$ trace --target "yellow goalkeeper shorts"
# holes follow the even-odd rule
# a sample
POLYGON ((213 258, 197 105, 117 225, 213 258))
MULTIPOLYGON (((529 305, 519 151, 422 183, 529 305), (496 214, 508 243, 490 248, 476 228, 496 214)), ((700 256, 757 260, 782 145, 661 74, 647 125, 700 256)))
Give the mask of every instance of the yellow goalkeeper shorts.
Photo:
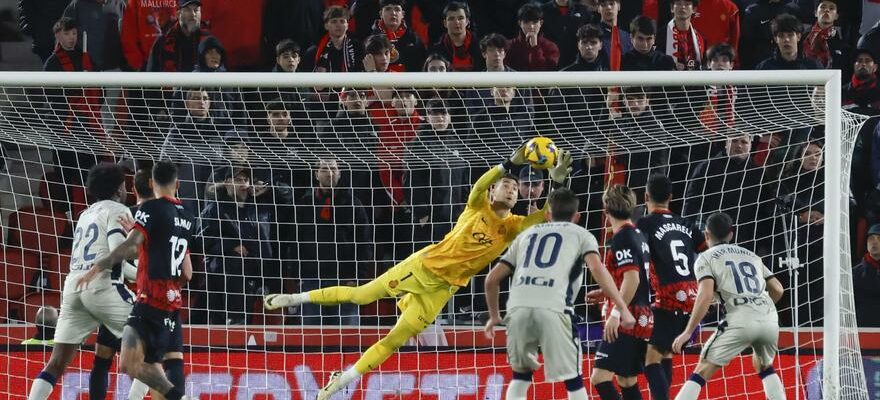
POLYGON ((393 267, 377 278, 389 294, 395 297, 403 296, 398 302, 398 308, 403 312, 401 317, 406 319, 410 324, 423 330, 434 321, 452 296, 460 287, 451 285, 423 267, 419 253, 415 253, 393 267))

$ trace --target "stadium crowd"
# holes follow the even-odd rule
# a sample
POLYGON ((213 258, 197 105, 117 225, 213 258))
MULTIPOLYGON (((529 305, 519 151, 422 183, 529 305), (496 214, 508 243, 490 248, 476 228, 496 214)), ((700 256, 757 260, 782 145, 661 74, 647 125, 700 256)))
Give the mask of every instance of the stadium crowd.
MULTIPOLYGON (((466 90, 316 88, 312 89, 220 89, 207 86, 172 91, 65 89, 34 97, 59 123, 79 135, 121 132, 154 143, 157 158, 194 161, 181 166, 180 197, 200 218, 198 278, 189 286, 189 323, 238 324, 281 320, 258 316, 260 294, 299 291, 369 280, 414 251, 445 236, 461 212, 471 184, 489 164, 470 165, 464 160, 482 160, 474 140, 496 143, 520 142, 541 134, 607 130, 654 133, 694 126, 710 131, 733 123, 739 87, 712 87, 665 97, 650 88, 561 88, 544 90, 508 87, 466 90), (309 169, 285 166, 303 146, 318 156, 309 169)), ((880 114, 875 57, 880 55, 880 3, 827 0, 551 0, 547 1, 311 0, 54 0, 41 2, 21 0, 21 25, 48 71, 224 72, 229 71, 316 72, 601 71, 841 69, 845 109, 866 115, 880 114)), ((763 255, 785 285, 793 280, 776 261, 786 247, 781 222, 794 214, 798 256, 805 266, 794 283, 799 286, 799 319, 817 324, 822 315, 823 132, 819 129, 794 129, 759 135, 742 134, 725 141, 577 159, 571 181, 584 209, 581 223, 602 238, 601 194, 607 182, 627 183, 642 197, 649 172, 665 173, 677 184, 671 208, 699 224, 714 211, 728 212, 737 224, 737 242, 763 255)), ((880 303, 880 133, 871 120, 860 132, 853 161, 852 181, 852 233, 855 266, 857 308, 868 310, 880 303)), ((395 313, 389 301, 375 309, 312 307, 286 310, 286 323, 350 324, 395 313)), ((540 208, 547 195, 542 170, 520 170, 520 200, 513 212, 521 214, 540 208)), ((59 179, 68 187, 83 186, 83 173, 99 158, 74 151, 56 151, 59 179)), ((480 278, 454 298, 452 318, 474 322, 485 309, 480 278)), ((875 313, 860 312, 860 325, 880 326, 875 313)), ((135 187, 147 187, 148 175, 135 175, 135 187)), ((137 170, 150 164, 137 159, 137 170)))

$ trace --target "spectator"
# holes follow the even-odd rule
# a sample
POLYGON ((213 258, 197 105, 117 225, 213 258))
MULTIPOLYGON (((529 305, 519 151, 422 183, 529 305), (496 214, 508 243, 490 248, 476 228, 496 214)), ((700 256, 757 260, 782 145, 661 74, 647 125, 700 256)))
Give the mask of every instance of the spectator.
MULTIPOLYGON (((608 118, 608 109, 606 105, 603 89, 596 87, 563 87, 551 90, 548 107, 554 125, 560 133, 588 131, 606 122, 608 118)), ((561 71, 607 71, 609 68, 607 55, 603 49, 601 38, 602 33, 599 27, 592 24, 581 26, 577 33, 578 56, 576 61, 561 71)))
POLYGON ((693 219, 699 226, 703 226, 705 219, 712 213, 718 211, 724 212, 731 216, 736 223, 735 242, 751 249, 755 249, 755 223, 757 219, 760 196, 760 185, 743 186, 743 182, 761 182, 762 171, 753 161, 750 156, 752 139, 750 135, 742 134, 728 139, 725 148, 710 159, 699 163, 693 170, 687 185, 683 216, 693 219))
POLYGON ((480 48, 481 54, 485 61, 486 71, 491 72, 511 72, 515 70, 506 65, 505 62, 508 46, 507 40, 500 34, 493 33, 483 37, 480 41, 480 48))
POLYGON ((177 23, 173 25, 159 37, 156 40, 150 52, 145 71, 154 72, 189 72, 194 69, 198 61, 198 47, 201 41, 210 35, 203 25, 201 19, 201 0, 178 0, 177 23))
POLYGON ((126 5, 124 0, 73 0, 64 11, 64 16, 75 20, 79 27, 79 41, 88 52, 93 62, 96 71, 114 70, 119 68, 122 57, 119 27, 126 5), (82 39, 88 37, 88 42, 82 39))
POLYGON ((741 69, 754 69, 762 61, 773 56, 775 47, 773 44, 775 35, 772 31, 770 22, 775 20, 777 16, 784 14, 798 15, 801 9, 791 0, 758 0, 758 2, 747 7, 742 18, 742 30, 741 43, 748 43, 739 52, 741 59, 741 69))
POLYGON ((297 42, 290 39, 283 39, 276 44, 275 51, 275 64, 271 72, 296 72, 302 60, 301 55, 301 49, 297 42))
MULTIPOLYGON (((465 127, 469 124, 469 117, 465 101, 468 96, 469 91, 452 88, 433 88, 431 89, 423 90, 421 94, 422 99, 441 99, 445 102, 445 107, 452 117, 452 125, 458 129, 465 127)), ((442 54, 433 52, 427 58, 422 72, 449 72, 453 71, 451 63, 442 54)), ((506 40, 503 39, 506 46, 506 40)))
POLYGON ((254 199, 254 189, 251 185, 250 171, 242 168, 227 167, 222 187, 217 190, 216 199, 207 203, 201 214, 201 235, 204 239, 207 277, 207 288, 209 295, 208 310, 216 314, 208 317, 211 324, 242 325, 251 322, 248 297, 280 292, 281 275, 275 209, 274 205, 257 203, 254 199))
POLYGON ((654 49, 654 46, 657 30, 655 22, 649 18, 643 16, 639 16, 633 20, 630 26, 631 38, 633 49, 622 56, 621 65, 621 70, 628 71, 651 71, 676 70, 676 61, 672 57, 654 49))
POLYGON ((514 70, 523 71, 556 71, 558 67, 560 54, 557 45, 543 36, 541 30, 543 23, 543 14, 540 6, 532 3, 528 3, 520 8, 518 14, 518 20, 521 32, 516 38, 511 40, 509 44, 509 59, 508 63, 514 70))
POLYGON ((670 144, 657 141, 647 141, 643 139, 654 137, 656 132, 665 132, 664 128, 655 114, 652 105, 652 99, 643 87, 626 87, 622 90, 624 106, 622 115, 612 119, 618 133, 614 137, 612 152, 618 153, 617 162, 626 166, 626 186, 632 188, 639 198, 644 198, 644 189, 651 174, 661 174, 666 175, 669 163, 669 150, 665 148, 670 144), (638 137, 639 141, 626 139, 638 137), (632 135, 638 131, 642 134, 632 135))
MULTIPOLYGON (((226 124, 220 130, 225 132, 236 127, 244 127, 247 123, 241 89, 225 87, 223 88, 213 88, 207 91, 211 97, 212 115, 218 124, 226 124)), ((201 41, 198 46, 199 57, 193 72, 226 72, 227 53, 222 43, 215 36, 208 36, 201 41)))
POLYGON ((629 32, 619 27, 619 15, 621 8, 621 0, 598 0, 598 7, 601 20, 598 25, 602 31, 602 44, 609 59, 609 68, 612 70, 620 70, 622 56, 632 50, 632 39, 629 32))
MULTIPOLYGON (((299 290, 303 292, 331 285, 357 285, 360 278, 368 278, 373 258, 373 237, 367 212, 352 191, 339 186, 341 175, 337 160, 332 158, 322 158, 316 162, 314 169, 315 188, 296 202, 295 223, 291 228, 296 230, 295 253, 294 259, 299 260, 299 290)), ((358 306, 354 304, 345 304, 333 307, 304 304, 302 308, 302 325, 359 325, 359 315, 358 306)))
MULTIPOLYGON (((287 145, 293 145, 288 138, 291 133, 291 114, 286 108, 286 104, 280 101, 265 103, 265 124, 258 138, 259 144, 252 144, 269 165, 253 169, 254 187, 254 195, 258 202, 284 206, 292 204, 294 199, 294 188, 308 186, 309 181, 295 181, 293 177, 294 168, 289 167, 289 160, 293 157, 287 145)), ((306 171, 296 171, 307 175, 306 171)), ((283 216, 279 216, 279 220, 284 220, 283 216)))
POLYGON ((852 56, 850 50, 849 39, 844 37, 841 29, 834 24, 839 20, 838 7, 838 0, 820 0, 817 5, 815 15, 817 19, 809 32, 804 38, 803 45, 804 57, 816 60, 824 69, 841 69, 843 82, 847 82, 852 77, 852 56))
POLYGON ((489 147, 498 144, 528 140, 536 131, 532 120, 534 113, 534 109, 531 103, 526 100, 518 89, 513 87, 493 87, 489 89, 481 89, 477 94, 475 103, 470 108, 475 110, 471 115, 470 121, 472 133, 486 142, 489 147))
POLYGON ((54 52, 56 41, 53 35, 53 26, 63 14, 65 9, 71 0, 46 0, 42 1, 34 0, 19 0, 18 4, 19 12, 19 25, 21 32, 25 35, 29 36, 33 39, 32 52, 40 57, 41 63, 45 63, 54 52))
POLYGON ((416 109, 417 101, 415 90, 402 88, 392 91, 391 108, 376 101, 370 108, 370 113, 373 123, 378 129, 379 148, 377 154, 380 178, 387 193, 389 204, 395 207, 401 205, 405 200, 403 189, 403 181, 404 173, 402 156, 405 151, 405 145, 415 137, 422 120, 416 109))
POLYGON ((457 1, 453 1, 448 3, 443 12, 446 31, 438 43, 434 45, 433 51, 442 54, 451 64, 455 71, 479 71, 483 68, 478 41, 469 27, 470 21, 470 8, 465 4, 457 1))
POLYGON ((36 328, 33 336, 21 342, 22 345, 29 345, 54 346, 54 341, 55 327, 56 327, 59 314, 58 310, 54 307, 50 306, 42 306, 37 311, 34 320, 34 324, 36 328))
POLYGON ((394 48, 390 40, 383 34, 376 34, 368 37, 365 42, 365 55, 363 61, 363 67, 365 72, 388 72, 391 65, 392 55, 394 48))
POLYGON ((446 59, 444 55, 439 53, 430 53, 426 58, 425 62, 423 66, 422 72, 452 72, 453 68, 448 59, 446 59))
POLYGON ((577 32, 577 57, 573 63, 561 69, 563 71, 605 71, 609 70, 608 56, 601 38, 602 32, 598 26, 590 24, 580 27, 577 32))
POLYGON ((704 49, 723 43, 730 45, 735 52, 738 51, 740 40, 740 10, 736 4, 730 0, 701 0, 698 13, 693 16, 693 25, 697 32, 701 33, 704 40, 704 49))
POLYGON ((425 55, 425 46, 405 22, 404 0, 380 0, 380 17, 373 25, 373 34, 384 34, 392 45, 390 64, 388 70, 395 72, 412 72, 419 71, 424 61, 425 55))
POLYGON ((453 223, 461 212, 466 201, 466 189, 470 183, 467 165, 465 161, 470 153, 464 137, 452 127, 450 115, 441 98, 427 101, 426 110, 427 123, 422 126, 417 136, 407 146, 408 185, 411 191, 410 197, 415 228, 413 240, 419 243, 418 247, 441 240, 452 228, 453 223))
POLYGON ((868 208, 867 210, 867 219, 869 223, 880 223, 880 125, 874 128, 870 143, 865 147, 870 147, 870 163, 871 178, 870 183, 871 187, 868 191, 868 195, 866 203, 868 208))
MULTIPOLYGON (((320 114, 313 115, 313 120, 309 115, 306 102, 307 90, 301 88, 281 87, 273 87, 269 88, 261 88, 245 92, 245 103, 251 119, 256 126, 265 126, 265 104, 277 101, 281 102, 286 110, 290 112, 293 127, 298 131, 304 132, 314 128, 314 118, 320 120, 320 114)), ((284 39, 277 43, 274 50, 275 62, 271 72, 282 73, 293 73, 298 71, 302 60, 301 47, 291 39, 284 39)))
POLYGON ((327 33, 322 37, 318 43, 307 50, 304 58, 303 71, 312 72, 356 72, 362 70, 363 48, 361 44, 348 36, 348 20, 350 16, 349 11, 345 8, 337 6, 331 6, 325 10, 323 15, 324 27, 327 33))
POLYGON ((677 70, 698 70, 702 68, 703 54, 705 47, 703 37, 693 26, 692 19, 696 13, 696 9, 699 4, 698 0, 672 0, 671 7, 673 18, 667 24, 665 33, 660 34, 657 41, 657 47, 675 60, 677 70))
MULTIPOLYGON (((263 43, 268 46, 272 46, 286 39, 292 40, 307 49, 312 45, 318 43, 326 32, 322 19, 326 6, 324 0, 299 0, 295 1, 285 0, 266 0, 263 17, 263 43)), ((270 54, 272 49, 268 48, 266 52, 270 54)), ((308 62, 305 66, 311 66, 312 62, 308 62)), ((303 71, 311 73, 311 68, 303 71)))
POLYGON ((559 65, 568 65, 575 61, 577 54, 577 41, 576 34, 579 28, 589 23, 598 22, 598 18, 585 2, 577 0, 548 0, 541 5, 544 21, 543 29, 545 37, 557 45, 560 52, 559 65))
POLYGON ((771 27, 773 34, 773 39, 777 46, 777 50, 774 55, 758 64, 756 70, 789 70, 812 69, 821 69, 823 68, 815 59, 805 58, 799 53, 799 43, 801 38, 802 26, 800 21, 794 16, 787 14, 778 15, 772 22, 771 27))
POLYGON ((880 284, 880 224, 875 224, 867 231, 867 251, 861 263, 853 267, 852 274, 857 326, 861 328, 875 328, 880 327, 880 313, 876 312, 880 304, 880 292, 878 288, 880 284))
POLYGON ((211 107, 211 99, 205 88, 192 88, 176 93, 182 97, 184 107, 180 114, 173 115, 171 127, 166 136, 160 152, 160 159, 179 160, 178 170, 180 185, 178 192, 178 196, 183 202, 186 208, 196 213, 201 213, 201 201, 204 200, 205 185, 209 180, 212 170, 211 163, 218 155, 222 142, 220 125, 216 124, 210 113, 211 107))
POLYGON ((124 11, 120 28, 121 45, 125 63, 122 65, 123 69, 134 71, 140 71, 144 70, 152 48, 158 37, 176 20, 178 11, 177 2, 173 1, 155 2, 145 2, 141 0, 129 0, 124 11))
POLYGON ((852 79, 843 88, 842 100, 845 109, 864 115, 877 115, 880 111, 880 89, 877 85, 877 66, 873 54, 867 49, 856 49, 855 54, 852 79))
MULTIPOLYGON (((866 31, 859 39, 857 43, 857 48, 862 49, 868 49, 873 54, 880 54, 880 21, 877 21, 870 30, 866 31)), ((880 10, 880 4, 876 5, 878 10, 880 10)))
MULTIPOLYGON (((736 100, 737 88, 731 85, 725 85, 719 86, 713 85, 707 87, 706 102, 700 113, 700 121, 708 132, 715 132, 725 127, 733 127, 734 119, 734 105, 736 100)), ((711 47, 706 54, 709 70, 716 71, 727 71, 732 70, 737 61, 734 48, 726 43, 722 43, 711 47)))
POLYGON ((519 175, 519 194, 517 202, 511 212, 517 215, 529 215, 541 209, 546 198, 545 193, 545 182, 546 178, 541 170, 534 169, 527 165, 520 170, 519 175))

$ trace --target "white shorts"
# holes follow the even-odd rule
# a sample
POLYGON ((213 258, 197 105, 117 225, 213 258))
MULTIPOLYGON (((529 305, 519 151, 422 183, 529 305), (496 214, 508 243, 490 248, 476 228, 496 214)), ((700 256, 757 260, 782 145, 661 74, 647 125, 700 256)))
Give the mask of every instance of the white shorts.
POLYGON ((122 337, 122 332, 133 306, 134 294, 123 285, 111 285, 100 288, 88 289, 84 291, 66 290, 62 295, 61 308, 55 332, 55 343, 81 344, 87 336, 96 330, 100 325, 104 325, 112 334, 118 338, 122 337))
POLYGON ((705 344, 701 353, 701 359, 718 366, 724 366, 750 346, 753 350, 753 357, 757 358, 763 366, 771 366, 778 351, 778 344, 779 328, 777 323, 773 322, 754 321, 745 324, 729 325, 722 323, 716 331, 705 344))
POLYGON ((541 366, 537 360, 539 348, 544 357, 545 367, 545 379, 549 382, 556 382, 568 380, 581 376, 583 360, 580 339, 571 315, 538 308, 517 307, 507 313, 505 320, 507 328, 507 354, 512 370, 519 372, 535 371, 541 366))

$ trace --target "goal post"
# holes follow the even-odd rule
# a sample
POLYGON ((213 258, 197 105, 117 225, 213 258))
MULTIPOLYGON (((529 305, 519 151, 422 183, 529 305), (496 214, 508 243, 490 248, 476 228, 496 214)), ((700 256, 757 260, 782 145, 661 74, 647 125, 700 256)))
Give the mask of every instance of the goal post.
MULTIPOLYGON (((169 154, 187 167, 183 200, 197 206, 202 218, 223 220, 223 212, 202 214, 227 183, 233 200, 238 167, 247 167, 251 186, 265 185, 271 196, 255 202, 273 209, 272 243, 252 257, 265 266, 261 290, 299 289, 336 283, 363 283, 426 244, 442 238, 455 222, 474 178, 532 136, 550 136, 559 147, 573 150, 580 163, 570 184, 580 186, 582 222, 603 241, 605 225, 601 215, 601 189, 614 180, 643 188, 648 173, 682 171, 674 181, 684 215, 698 226, 711 211, 708 198, 717 196, 717 209, 731 209, 727 194, 737 192, 742 203, 732 209, 755 213, 736 221, 753 243, 761 242, 772 271, 780 274, 789 297, 776 307, 794 319, 779 347, 786 361, 778 361, 789 398, 808 398, 818 391, 824 399, 868 399, 856 320, 851 269, 849 189, 854 144, 865 118, 842 110, 840 71, 573 72, 353 73, 252 73, 0 72, 0 142, 50 153, 28 159, 20 152, 10 160, 76 176, 101 159, 135 164, 169 154), (749 136, 748 161, 762 153, 759 171, 741 173, 744 180, 736 185, 710 173, 699 176, 694 172, 723 162, 731 138, 749 136), (781 215, 774 210, 788 184, 794 195, 818 196, 822 184, 822 225, 785 226, 794 206, 781 215), (439 95, 456 135, 423 141, 419 134, 431 123, 429 101, 439 95), (347 110, 341 88, 353 88, 365 97, 363 115, 341 128, 331 113, 347 110), (272 125, 267 107, 279 100, 292 127, 283 140, 268 140, 258 134, 272 125), (334 198, 320 204, 308 196, 325 185, 321 179, 340 180, 353 193, 344 205, 334 198), (798 171, 810 145, 820 148, 817 185, 806 184, 798 171), (409 121, 394 110, 397 93, 382 93, 383 89, 414 91, 416 119, 409 121), (189 101, 206 101, 214 139, 188 116, 189 101), (331 253, 322 253, 320 218, 327 217, 334 235, 351 226, 331 253), (625 88, 636 87, 646 100, 649 113, 630 117, 625 88), (207 99, 181 97, 181 88, 204 88, 207 99), (775 261, 790 254, 799 262, 788 270, 775 261), (723 93, 732 104, 729 109, 714 103, 723 93), (328 157, 339 162, 337 171, 320 162, 328 157), (810 356, 810 373, 802 369, 801 355, 810 356), (496 88, 514 88, 509 102, 496 88), (310 219, 303 223, 300 206, 309 206, 310 219), (762 147, 751 142, 753 136, 769 137, 762 147), (795 245, 785 247, 789 231, 795 234, 795 245), (416 171, 424 172, 425 181, 413 181, 416 171), (713 179, 719 183, 719 193, 710 192, 713 179), (351 212, 345 223, 332 218, 351 212), (448 213, 446 220, 434 220, 437 213, 448 213), (273 179, 256 178, 257 169, 273 179), (676 149, 684 160, 674 161, 676 149)), ((328 315, 306 320, 306 309, 286 310, 284 315, 253 311, 251 292, 227 313, 248 314, 246 327, 190 324, 183 340, 210 350, 193 358, 193 374, 206 377, 217 352, 268 353, 249 374, 288 371, 293 398, 305 397, 330 371, 352 364, 359 353, 382 335, 396 316, 394 307, 333 308, 332 323, 322 323, 328 315), (212 330, 245 331, 243 343, 211 343, 212 330)), ((354 399, 392 393, 403 395, 457 393, 493 398, 510 376, 501 345, 480 339, 481 284, 478 278, 456 295, 430 330, 388 362, 394 365, 364 377, 354 390, 354 399), (469 383, 454 390, 441 374, 456 370, 457 350, 469 383), (411 379, 403 371, 414 365, 418 376, 411 379), (398 387, 371 392, 372 385, 398 387), (458 317, 467 309, 469 321, 458 317)), ((60 282, 38 283, 42 268, 66 261, 63 246, 43 247, 44 226, 21 223, 22 195, 7 164, 8 185, 0 184, 0 211, 17 221, 4 220, 6 265, 14 258, 24 267, 23 275, 4 280, 5 307, 0 322, 32 321, 33 308, 61 289, 60 282)), ((737 374, 720 373, 715 379, 736 384, 708 389, 708 399, 760 395, 746 377, 751 368, 741 356, 735 361, 737 374)), ((244 271, 241 284, 204 262, 204 276, 222 281, 221 300, 227 302, 250 284, 244 271)), ((602 325, 580 296, 578 306, 592 315, 582 326, 586 360, 595 349, 595 330, 602 325)), ((230 246, 205 255, 227 268, 230 258, 249 259, 244 253, 229 257, 230 246)), ((676 376, 693 371, 694 351, 677 359, 676 376)), ((38 371, 31 361, 22 377, 7 366, 7 382, 33 378, 38 371)), ((84 183, 61 178, 68 204, 84 183)), ((206 307, 189 303, 189 315, 214 312, 209 300, 206 307)), ((0 360, 10 366, 29 355, 17 352, 0 360)), ((6 344, 17 344, 20 334, 0 331, 6 344)), ((31 193, 44 177, 24 175, 31 193)), ((223 226, 205 239, 226 240, 223 226)), ((246 218, 243 206, 230 218, 246 218)), ((227 371, 243 367, 226 360, 227 371)), ((67 214, 75 224, 75 206, 67 214)))

